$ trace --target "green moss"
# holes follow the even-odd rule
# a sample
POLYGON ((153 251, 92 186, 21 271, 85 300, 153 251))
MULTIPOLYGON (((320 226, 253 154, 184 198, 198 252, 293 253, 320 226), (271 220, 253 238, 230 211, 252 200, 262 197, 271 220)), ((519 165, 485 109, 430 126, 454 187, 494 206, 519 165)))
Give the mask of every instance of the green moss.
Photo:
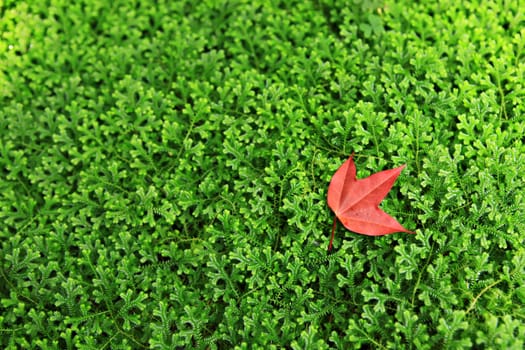
POLYGON ((125 349, 155 348, 252 349, 404 348, 408 349, 521 348, 525 340, 524 166, 525 162, 524 13, 515 2, 475 2, 313 1, 309 2, 225 1, 119 1, 55 1, 0 3, 0 248, 0 342, 2 348, 125 349), (382 206, 417 235, 398 234, 375 238, 337 230, 334 255, 325 253, 333 216, 326 204, 326 191, 332 174, 353 151, 361 177, 406 163, 406 168, 382 206))

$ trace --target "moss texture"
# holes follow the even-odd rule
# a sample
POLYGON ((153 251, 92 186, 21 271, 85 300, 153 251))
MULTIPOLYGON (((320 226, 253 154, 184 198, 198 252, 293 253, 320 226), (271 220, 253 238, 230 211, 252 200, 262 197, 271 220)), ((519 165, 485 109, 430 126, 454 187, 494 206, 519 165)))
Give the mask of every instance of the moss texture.
POLYGON ((6 1, 0 2, 0 344, 2 348, 69 349, 365 349, 522 349, 525 337, 525 202, 523 176, 525 169, 525 13, 519 2, 509 1, 214 1, 6 1), (417 235, 398 234, 373 238, 338 229, 333 255, 326 254, 333 216, 325 202, 330 176, 353 151, 360 177, 407 163, 406 168, 381 206, 417 235))

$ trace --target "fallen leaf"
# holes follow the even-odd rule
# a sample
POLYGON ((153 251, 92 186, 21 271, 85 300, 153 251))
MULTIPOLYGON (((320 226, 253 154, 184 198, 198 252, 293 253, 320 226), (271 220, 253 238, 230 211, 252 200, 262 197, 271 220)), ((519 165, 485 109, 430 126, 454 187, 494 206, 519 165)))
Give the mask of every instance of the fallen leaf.
POLYGON ((352 156, 338 169, 332 178, 328 190, 328 204, 335 214, 332 234, 328 249, 331 250, 337 221, 337 219, 349 230, 361 234, 372 236, 380 236, 398 232, 415 233, 406 229, 393 218, 378 207, 380 203, 389 191, 405 165, 392 169, 381 171, 363 179, 356 180, 356 167, 352 156))

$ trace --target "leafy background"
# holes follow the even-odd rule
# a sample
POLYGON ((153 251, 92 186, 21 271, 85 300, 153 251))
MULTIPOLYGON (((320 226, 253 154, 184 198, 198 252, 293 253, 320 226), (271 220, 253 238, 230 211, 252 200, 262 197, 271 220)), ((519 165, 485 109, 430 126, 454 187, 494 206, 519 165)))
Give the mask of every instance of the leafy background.
POLYGON ((402 348, 406 349, 523 348, 525 335, 524 163, 525 107, 525 12, 516 1, 245 1, 6 1, 0 2, 0 172, 0 226, 1 248, 0 289, 0 343, 3 348, 72 349, 226 349, 255 349, 402 348), (337 230, 334 255, 325 253, 333 217, 325 202, 329 179, 350 153, 355 151, 359 177, 406 163, 406 167, 382 207, 417 235, 398 234, 374 238, 337 230))

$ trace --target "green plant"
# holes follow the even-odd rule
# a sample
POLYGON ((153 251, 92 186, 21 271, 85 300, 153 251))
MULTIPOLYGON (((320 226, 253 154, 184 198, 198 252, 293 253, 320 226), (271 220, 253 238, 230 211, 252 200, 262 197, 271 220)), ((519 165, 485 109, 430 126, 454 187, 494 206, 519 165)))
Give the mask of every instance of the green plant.
POLYGON ((154 348, 243 349, 405 348, 409 349, 522 348, 524 341, 524 190, 524 46, 523 13, 517 3, 507 2, 311 1, 307 2, 225 1, 48 1, 5 2, 0 5, 0 249, 0 343, 3 348, 126 349, 154 348), (332 217, 325 201, 328 184, 337 167, 354 150, 359 179, 397 164, 408 164, 382 207, 417 234, 372 238, 349 233, 335 245, 334 254, 325 255, 332 217))

